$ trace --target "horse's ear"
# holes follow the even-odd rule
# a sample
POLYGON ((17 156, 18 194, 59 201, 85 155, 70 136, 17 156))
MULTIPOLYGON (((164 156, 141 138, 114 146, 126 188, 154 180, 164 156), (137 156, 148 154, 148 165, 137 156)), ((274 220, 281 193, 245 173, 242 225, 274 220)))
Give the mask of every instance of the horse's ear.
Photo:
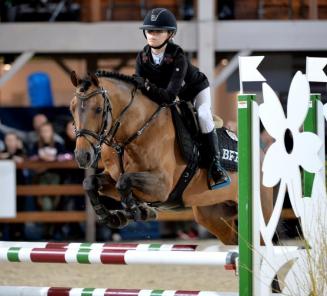
POLYGON ((88 73, 91 79, 91 80, 96 87, 99 87, 99 81, 97 76, 93 73, 88 73))
POLYGON ((76 87, 79 85, 80 79, 77 75, 75 71, 72 71, 71 74, 71 80, 72 84, 76 87))

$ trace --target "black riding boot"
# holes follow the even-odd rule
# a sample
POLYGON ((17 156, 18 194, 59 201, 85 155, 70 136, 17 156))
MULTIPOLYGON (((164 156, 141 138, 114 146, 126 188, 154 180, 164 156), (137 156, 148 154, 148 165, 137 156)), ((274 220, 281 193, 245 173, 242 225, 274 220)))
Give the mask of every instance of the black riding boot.
POLYGON ((219 186, 220 184, 225 183, 229 180, 229 178, 220 163, 220 155, 218 137, 216 133, 215 128, 212 132, 204 134, 206 136, 208 145, 209 159, 211 162, 210 171, 211 169, 211 175, 215 184, 219 186))

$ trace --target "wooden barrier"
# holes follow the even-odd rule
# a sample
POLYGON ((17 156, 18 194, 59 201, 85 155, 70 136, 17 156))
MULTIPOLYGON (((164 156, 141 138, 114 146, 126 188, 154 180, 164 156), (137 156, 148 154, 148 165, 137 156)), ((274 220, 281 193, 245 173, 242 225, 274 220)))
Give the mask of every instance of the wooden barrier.
MULTIPOLYGON (((53 223, 87 222, 89 218, 86 211, 45 211, 35 212, 18 212, 16 218, 1 218, 0 223, 23 223, 30 222, 53 223)), ((41 185, 40 185, 35 184, 33 185, 17 185, 17 192, 18 198, 23 198, 29 196, 54 196, 67 195, 77 197, 84 197, 85 195, 82 185, 76 184, 41 185)), ((55 162, 27 161, 17 164, 17 169, 29 169, 33 170, 56 169, 77 169, 78 167, 74 160, 68 160, 70 161, 55 162)), ((158 212, 158 221, 190 221, 195 220, 191 209, 187 209, 179 212, 158 212)), ((286 220, 293 219, 295 218, 293 211, 290 209, 284 209, 282 213, 282 218, 286 220)))
MULTIPOLYGON (((41 212, 19 212, 15 218, 0 218, 0 223, 20 223, 31 222, 54 223, 82 222, 87 221, 87 216, 85 211, 45 211, 41 212)), ((190 221, 194 220, 192 210, 187 210, 183 212, 160 212, 158 215, 158 221, 190 221)))
POLYGON ((21 223, 32 222, 53 223, 61 223, 80 222, 84 222, 88 219, 85 211, 45 211, 43 212, 18 212, 16 218, 1 218, 0 223, 21 223))
POLYGON ((19 169, 25 169, 38 170, 43 169, 41 170, 48 169, 78 169, 78 165, 76 164, 75 160, 60 161, 47 162, 43 161, 39 161, 25 160, 24 162, 20 163, 16 163, 16 168, 19 169))
POLYGON ((85 192, 82 186, 83 185, 67 184, 59 184, 57 185, 18 185, 17 188, 17 195, 20 196, 40 196, 44 195, 53 196, 61 195, 78 196, 84 196, 85 192))

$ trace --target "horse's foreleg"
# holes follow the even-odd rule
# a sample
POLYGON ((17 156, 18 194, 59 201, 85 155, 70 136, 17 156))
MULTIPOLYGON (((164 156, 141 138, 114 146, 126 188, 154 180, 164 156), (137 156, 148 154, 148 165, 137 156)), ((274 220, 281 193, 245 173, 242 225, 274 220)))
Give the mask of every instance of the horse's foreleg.
POLYGON ((109 175, 105 174, 100 174, 98 175, 92 175, 85 178, 83 182, 83 187, 97 215, 98 219, 100 223, 105 224, 109 227, 118 228, 124 227, 128 224, 128 220, 126 216, 122 211, 117 210, 113 211, 111 210, 109 211, 106 207, 100 200, 99 190, 109 186, 111 186, 115 189, 114 185, 115 185, 114 181, 109 175))
MULTIPOLYGON (((116 187, 121 196, 122 205, 133 214, 133 219, 137 220, 141 219, 144 220, 144 213, 142 213, 143 208, 139 206, 139 202, 134 198, 132 194, 132 190, 134 189, 148 196, 151 196, 151 198, 145 202, 163 201, 167 198, 169 191, 167 188, 168 187, 163 174, 154 172, 139 172, 135 173, 126 173, 121 176, 117 182, 116 187)), ((146 212, 147 216, 152 213, 146 212)))

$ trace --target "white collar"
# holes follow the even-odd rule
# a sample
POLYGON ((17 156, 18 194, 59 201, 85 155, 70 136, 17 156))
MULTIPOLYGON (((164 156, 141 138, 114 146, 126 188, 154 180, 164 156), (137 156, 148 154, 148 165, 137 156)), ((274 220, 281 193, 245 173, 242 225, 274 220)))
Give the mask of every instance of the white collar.
POLYGON ((156 54, 151 51, 152 56, 153 60, 156 65, 160 64, 163 58, 164 54, 164 52, 162 52, 158 54, 156 54))

